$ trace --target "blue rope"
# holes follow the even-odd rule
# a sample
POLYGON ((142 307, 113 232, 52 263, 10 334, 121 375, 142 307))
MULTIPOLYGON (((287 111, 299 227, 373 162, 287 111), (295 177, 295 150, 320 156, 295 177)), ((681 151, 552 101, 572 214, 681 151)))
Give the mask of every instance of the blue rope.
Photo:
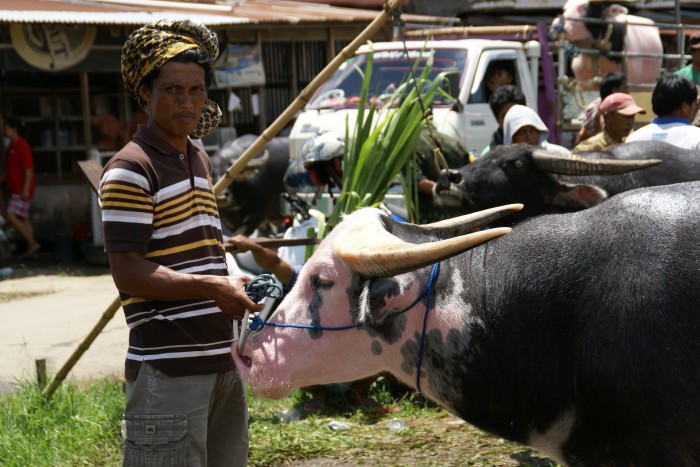
MULTIPOLYGON (((408 311, 426 297, 426 311, 424 317, 418 355, 416 384, 417 390, 420 394, 420 379, 422 362, 424 351, 424 342, 428 316, 430 310, 430 306, 432 286, 438 274, 440 263, 435 263, 431 271, 428 282, 423 290, 413 303, 402 310, 387 314, 385 319, 389 319, 400 315, 408 311)), ((365 322, 358 322, 350 325, 333 327, 291 324, 265 322, 257 315, 252 318, 249 324, 250 331, 256 331, 263 326, 268 326, 284 328, 305 329, 325 331, 337 331, 363 327, 365 322)))

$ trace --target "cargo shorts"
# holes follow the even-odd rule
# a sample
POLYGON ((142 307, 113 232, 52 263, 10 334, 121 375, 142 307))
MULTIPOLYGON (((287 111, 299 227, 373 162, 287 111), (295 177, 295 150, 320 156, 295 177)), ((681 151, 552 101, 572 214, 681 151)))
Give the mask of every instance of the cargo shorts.
POLYGON ((248 449, 248 420, 247 403, 244 386, 235 369, 223 373, 180 377, 170 377, 144 362, 135 381, 127 381, 127 401, 122 423, 123 451, 123 467, 162 466, 174 467, 221 466, 246 466, 248 449))

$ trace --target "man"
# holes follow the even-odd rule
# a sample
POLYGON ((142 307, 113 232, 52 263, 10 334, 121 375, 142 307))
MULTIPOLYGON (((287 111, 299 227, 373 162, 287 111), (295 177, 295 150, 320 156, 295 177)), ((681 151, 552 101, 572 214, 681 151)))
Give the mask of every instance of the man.
POLYGON ((629 89, 625 73, 612 71, 606 73, 601 79, 599 90, 599 97, 594 100, 586 106, 580 117, 583 118, 583 123, 577 135, 576 144, 589 138, 601 132, 604 126, 599 109, 601 102, 608 96, 614 93, 629 93, 629 89))
POLYGON ((507 112, 504 119, 504 145, 517 144, 527 144, 537 146, 550 151, 562 154, 570 154, 569 150, 561 146, 548 142, 549 130, 536 112, 529 107, 522 105, 514 105, 507 112))
POLYGON ((494 91, 502 86, 514 83, 515 77, 515 68, 513 60, 496 60, 489 63, 484 80, 486 95, 486 102, 490 101, 490 97, 494 91))
POLYGON ((32 150, 27 140, 20 135, 20 131, 23 127, 23 122, 15 117, 6 117, 4 123, 4 136, 8 139, 9 143, 6 149, 6 171, 4 177, 9 198, 7 208, 7 220, 12 226, 23 238, 26 244, 26 252, 19 257, 25 259, 31 258, 39 252, 41 247, 35 238, 33 228, 29 219, 29 213, 35 190, 34 166, 32 150))
POLYGON ((189 21, 160 20, 134 31, 123 46, 121 62, 125 87, 149 115, 147 123, 139 126, 132 140, 106 164, 100 184, 105 249, 108 254, 113 277, 120 294, 130 333, 126 362, 127 398, 122 427, 125 466, 158 465, 246 465, 248 448, 247 411, 244 387, 235 370, 230 351, 232 340, 231 318, 241 319, 245 310, 259 311, 263 306, 254 304, 245 294, 246 277, 228 277, 222 232, 211 181, 210 163, 207 154, 189 139, 205 137, 219 122, 221 111, 205 94, 212 78, 212 62, 218 55, 218 37, 200 24, 189 21))
POLYGON ((641 141, 663 141, 683 148, 695 150, 700 149, 700 128, 693 126, 691 122, 697 110, 697 88, 685 77, 670 73, 664 73, 658 79, 652 94, 652 110, 657 116, 651 123, 638 129, 627 138, 626 142, 641 141))
POLYGON ((482 150, 481 155, 484 155, 496 147, 503 144, 503 124, 505 116, 509 109, 514 105, 526 105, 526 99, 522 91, 515 85, 508 84, 500 87, 495 90, 489 99, 489 105, 498 123, 498 128, 493 132, 490 144, 482 150))
POLYGON ((645 110, 637 105, 632 96, 624 93, 614 93, 605 98, 598 109, 604 120, 604 127, 603 131, 575 146, 572 152, 598 151, 617 144, 624 142, 634 128, 635 116, 638 114, 646 114, 645 110))
POLYGON ((688 79, 697 86, 700 85, 700 32, 695 32, 689 37, 688 44, 688 49, 691 56, 691 63, 675 72, 675 74, 682 76, 688 79))

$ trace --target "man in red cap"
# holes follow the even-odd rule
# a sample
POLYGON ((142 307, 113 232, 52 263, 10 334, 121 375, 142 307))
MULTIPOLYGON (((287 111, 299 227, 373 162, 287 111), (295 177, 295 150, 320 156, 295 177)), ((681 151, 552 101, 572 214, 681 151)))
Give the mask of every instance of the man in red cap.
POLYGON ((692 59, 691 63, 675 72, 677 74, 686 77, 697 86, 700 85, 700 32, 695 32, 688 38, 688 49, 692 59))
POLYGON ((574 147, 573 152, 600 151, 610 146, 624 142, 627 137, 633 129, 636 115, 647 113, 642 107, 638 106, 631 95, 624 93, 613 93, 605 98, 598 109, 604 120, 604 130, 574 147))

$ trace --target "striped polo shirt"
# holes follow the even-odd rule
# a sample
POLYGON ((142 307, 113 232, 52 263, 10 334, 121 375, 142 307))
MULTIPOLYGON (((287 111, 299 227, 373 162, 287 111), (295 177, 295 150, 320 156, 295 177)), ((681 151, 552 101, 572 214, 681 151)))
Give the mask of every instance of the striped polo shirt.
MULTIPOLYGON (((203 150, 189 141, 187 158, 145 126, 141 125, 131 141, 105 165, 100 184, 100 194, 105 252, 131 252, 141 254, 144 258, 182 273, 209 275, 228 275, 220 221, 212 186, 209 158, 203 150)), ((147 300, 120 291, 121 302, 130 331, 125 373, 128 380, 135 380, 140 364, 144 361, 170 376, 180 376, 221 372, 234 366, 230 352, 232 337, 230 321, 212 300, 199 299, 170 301, 147 300)))

